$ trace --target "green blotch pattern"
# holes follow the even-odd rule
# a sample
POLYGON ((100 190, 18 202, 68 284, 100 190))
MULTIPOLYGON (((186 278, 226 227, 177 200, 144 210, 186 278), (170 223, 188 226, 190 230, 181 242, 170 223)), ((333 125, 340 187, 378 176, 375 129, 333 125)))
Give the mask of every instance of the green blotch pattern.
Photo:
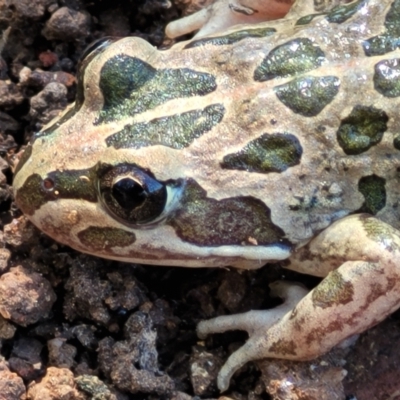
POLYGON ((280 77, 292 76, 297 74, 306 72, 321 66, 326 59, 322 50, 309 39, 305 38, 300 38, 288 42, 277 47, 270 51, 268 55, 263 60, 260 65, 254 72, 254 79, 257 81, 265 81, 280 77))
POLYGON ((287 133, 278 133, 274 134, 264 134, 258 138, 248 143, 243 149, 236 153, 229 154, 224 157, 220 167, 227 169, 245 170, 249 172, 269 173, 270 172, 282 172, 291 167, 300 163, 302 152, 302 148, 299 141, 294 135, 287 133))
POLYGON ((91 202, 97 202, 97 194, 94 183, 96 179, 96 174, 93 168, 92 169, 61 171, 50 172, 47 177, 53 180, 55 184, 53 192, 58 192, 58 198, 69 199, 82 199, 91 202), (80 179, 84 176, 89 179, 80 179))
POLYGON ((295 79, 285 84, 275 87, 274 90, 279 100, 286 106, 296 113, 306 117, 310 117, 318 115, 334 98, 339 91, 340 81, 337 77, 333 76, 316 77, 312 76, 307 76, 295 79))
POLYGON ((276 32, 276 28, 257 28, 253 29, 248 29, 239 31, 229 34, 221 36, 201 39, 192 41, 183 48, 188 49, 197 47, 201 46, 210 45, 220 46, 225 45, 230 45, 245 39, 252 38, 260 38, 267 37, 272 35, 276 32))
POLYGON ((364 152, 381 141, 384 133, 387 129, 388 116, 385 112, 376 108, 357 105, 359 106, 354 107, 350 115, 343 120, 337 132, 337 139, 339 144, 347 155, 356 155, 364 152))
POLYGON ((380 177, 376 175, 364 176, 366 177, 361 178, 358 184, 358 188, 359 192, 363 195, 365 200, 364 203, 358 212, 363 212, 375 215, 382 209, 385 207, 386 202, 386 198, 385 179, 380 177))
POLYGON ((108 251, 117 246, 122 247, 131 246, 136 240, 134 233, 117 228, 101 227, 92 226, 81 231, 77 235, 79 239, 87 250, 92 251, 108 251))
POLYGON ((45 190, 43 186, 43 180, 41 176, 37 174, 30 175, 16 193, 16 201, 19 207, 28 215, 33 215, 36 210, 49 201, 56 201, 59 199, 82 199, 93 203, 97 202, 97 193, 93 183, 96 179, 94 169, 87 170, 55 171, 49 173, 45 178, 49 178, 54 182, 54 186, 52 190, 45 190), (88 180, 79 178, 83 176, 89 177, 88 180))
POLYGON ((397 59, 390 59, 381 61, 375 65, 375 70, 373 80, 375 89, 384 96, 391 98, 400 96, 400 59, 396 58, 397 59))
POLYGON ((310 14, 302 17, 297 20, 295 25, 307 25, 315 18, 321 15, 325 15, 325 13, 317 13, 313 14, 310 14))
POLYGON ((248 196, 240 196, 219 200, 208 198, 205 190, 193 179, 189 179, 186 184, 179 208, 175 212, 174 217, 166 222, 175 229, 178 236, 184 241, 200 246, 247 245, 255 245, 250 243, 257 240, 257 245, 268 245, 272 244, 288 246, 289 242, 284 239, 285 235, 282 229, 272 224, 270 210, 261 200, 248 196))
POLYGON ((400 0, 394 0, 386 16, 384 25, 386 29, 384 33, 371 38, 365 41, 363 44, 364 51, 367 56, 374 56, 386 54, 400 47, 400 0))
POLYGON ((154 108, 159 105, 173 99, 205 95, 216 90, 217 84, 213 75, 186 68, 170 69, 156 69, 140 59, 121 54, 112 58, 106 62, 101 71, 99 86, 104 97, 104 105, 96 124, 118 120, 122 118, 135 115, 154 108))
POLYGON ((347 304, 353 300, 354 294, 354 288, 352 283, 344 280, 341 274, 336 269, 329 274, 312 292, 312 300, 315 307, 318 307, 323 309, 347 304))
POLYGON ((378 219, 368 215, 363 214, 359 216, 364 229, 370 239, 384 246, 387 250, 392 252, 395 251, 400 252, 400 238, 398 232, 398 230, 378 219))
POLYGON ((328 22, 333 23, 342 23, 352 17, 356 12, 360 10, 363 5, 368 1, 366 0, 360 0, 350 4, 340 5, 335 7, 328 13, 318 13, 307 15, 302 17, 297 20, 296 25, 306 25, 310 23, 315 17, 322 15, 326 15, 325 18, 328 22))
POLYGON ((335 7, 327 14, 326 18, 328 22, 333 23, 342 23, 350 18, 366 4, 367 0, 360 0, 344 5, 340 5, 335 7))
POLYGON ((42 181, 40 175, 36 174, 31 174, 24 183, 24 184, 15 194, 15 199, 18 206, 25 214, 29 215, 33 215, 35 211, 48 201, 46 194, 42 189, 41 185, 42 181))
POLYGON ((159 118, 146 122, 130 125, 126 125, 123 130, 112 135, 106 139, 107 146, 113 146, 117 149, 124 148, 137 148, 155 145, 162 145, 176 149, 180 149, 188 146, 197 138, 209 131, 221 121, 224 115, 225 109, 221 104, 213 104, 201 110, 194 110, 187 112, 166 117, 159 118))

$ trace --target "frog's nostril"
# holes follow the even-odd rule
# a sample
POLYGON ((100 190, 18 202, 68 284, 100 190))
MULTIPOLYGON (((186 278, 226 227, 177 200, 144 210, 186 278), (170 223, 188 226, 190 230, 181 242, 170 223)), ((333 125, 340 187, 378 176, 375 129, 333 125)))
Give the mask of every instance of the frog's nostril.
POLYGON ((52 191, 54 189, 55 185, 54 180, 50 178, 45 178, 42 182, 42 187, 47 191, 52 191))

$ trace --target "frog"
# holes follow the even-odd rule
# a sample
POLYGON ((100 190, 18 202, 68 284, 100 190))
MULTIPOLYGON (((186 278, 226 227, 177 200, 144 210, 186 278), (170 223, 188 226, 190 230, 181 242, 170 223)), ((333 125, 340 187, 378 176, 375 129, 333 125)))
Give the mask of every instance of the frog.
POLYGON ((222 316, 200 322, 197 329, 200 337, 235 329, 248 331, 248 342, 231 354, 218 375, 218 388, 226 391, 233 373, 249 361, 270 358, 301 361, 314 359, 349 338, 377 324, 400 306, 400 115, 400 0, 358 0, 308 12, 318 2, 298 0, 284 17, 263 22, 206 27, 200 35, 160 51, 138 37, 102 39, 84 51, 77 74, 77 94, 75 102, 33 136, 17 166, 13 185, 16 203, 30 221, 50 237, 81 252, 109 259, 153 265, 255 269, 276 261, 289 270, 322 278, 312 291, 286 281, 275 283, 271 289, 285 301, 276 308, 222 316))

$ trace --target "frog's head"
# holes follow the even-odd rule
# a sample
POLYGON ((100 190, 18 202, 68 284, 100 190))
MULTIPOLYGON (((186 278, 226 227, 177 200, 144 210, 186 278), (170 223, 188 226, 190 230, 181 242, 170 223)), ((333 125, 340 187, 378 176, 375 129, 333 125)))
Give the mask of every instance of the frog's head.
POLYGON ((215 75, 186 68, 158 68, 160 53, 143 40, 136 38, 127 38, 116 41, 104 40, 87 51, 79 70, 76 102, 61 115, 34 136, 18 166, 14 184, 16 202, 29 219, 38 227, 53 238, 78 250, 107 258, 148 263, 190 266, 241 265, 250 258, 250 263, 260 265, 260 260, 285 258, 289 251, 282 241, 283 232, 271 222, 270 211, 262 201, 251 196, 225 196, 221 190, 222 198, 209 197, 206 183, 199 184, 197 177, 204 176, 198 156, 201 145, 193 143, 205 133, 211 132, 223 120, 225 109, 222 103, 211 102, 203 108, 195 100, 215 91, 217 87, 215 75), (187 151, 192 144, 195 150, 187 151), (175 113, 178 107, 184 111, 175 113))

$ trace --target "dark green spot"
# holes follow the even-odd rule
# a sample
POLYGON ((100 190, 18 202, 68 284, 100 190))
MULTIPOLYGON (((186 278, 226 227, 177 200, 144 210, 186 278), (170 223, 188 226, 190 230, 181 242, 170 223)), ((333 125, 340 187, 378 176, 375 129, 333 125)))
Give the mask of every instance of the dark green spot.
POLYGON ((398 230, 394 228, 390 225, 374 217, 364 214, 360 214, 360 220, 367 235, 370 239, 382 245, 388 250, 392 252, 395 251, 399 252, 400 250, 399 242, 400 242, 399 237, 398 230))
POLYGON ((297 20, 296 25, 306 25, 310 23, 315 17, 322 15, 326 15, 325 19, 331 23, 342 23, 350 18, 358 11, 359 11, 366 2, 366 0, 359 0, 349 4, 339 5, 335 7, 328 13, 324 12, 325 13, 317 13, 304 16, 297 20))
POLYGON ((364 51, 367 56, 372 56, 383 55, 393 51, 400 47, 400 37, 393 37, 388 34, 383 34, 372 38, 368 40, 363 43, 364 51))
POLYGON ((400 135, 397 135, 395 138, 394 136, 393 145, 395 148, 395 149, 400 150, 400 135))
POLYGON ((25 214, 29 215, 33 215, 35 211, 45 204, 47 200, 46 193, 42 190, 41 186, 42 180, 39 174, 31 174, 26 180, 21 188, 16 191, 15 195, 15 199, 18 206, 25 214))
POLYGON ((106 62, 101 71, 99 86, 104 97, 104 105, 96 124, 117 120, 149 110, 172 99, 205 95, 216 90, 217 86, 213 75, 186 68, 172 69, 156 69, 140 59, 121 54, 112 58, 106 62))
POLYGON ((179 207, 172 218, 166 222, 174 228, 178 236, 184 241, 200 246, 247 245, 260 245, 279 244, 287 247, 288 242, 283 239, 285 235, 283 231, 272 223, 270 210, 261 200, 248 196, 241 196, 219 200, 207 197, 206 191, 190 178, 186 183, 179 207))
POLYGON ((113 146, 118 149, 121 148, 138 148, 153 145, 161 145, 170 147, 176 149, 180 149, 188 146, 197 138, 209 131, 222 120, 225 110, 223 106, 219 104, 213 104, 202 110, 194 110, 183 113, 161 118, 154 119, 150 121, 131 125, 126 125, 123 130, 112 135, 106 139, 107 146, 113 146))
POLYGON ((328 274, 328 275, 312 292, 312 299, 314 307, 319 307, 323 309, 347 304, 353 300, 354 294, 354 288, 352 283, 345 280, 338 270, 334 270, 328 274))
POLYGON ((272 50, 270 52, 263 60, 260 65, 254 72, 254 79, 257 81, 265 81, 279 77, 283 77, 292 76, 297 74, 306 72, 319 67, 325 60, 325 56, 322 50, 309 39, 305 38, 300 38, 288 42, 279 46, 272 50))
POLYGON ((80 199, 92 202, 97 202, 97 194, 95 188, 94 182, 96 178, 95 168, 90 169, 57 171, 49 173, 46 178, 51 179, 54 183, 54 187, 53 192, 56 197, 60 197, 64 199, 80 199))
POLYGON ((134 233, 120 229, 116 228, 102 227, 90 227, 86 229, 79 232, 77 236, 80 240, 85 248, 90 251, 110 251, 114 247, 125 247, 130 245, 134 243, 136 239, 134 233))
POLYGON ((272 35, 276 32, 276 28, 257 28, 253 29, 249 29, 233 32, 233 33, 221 36, 195 40, 186 45, 183 49, 187 49, 207 45, 213 45, 217 46, 226 45, 230 45, 234 43, 245 39, 252 38, 260 38, 267 37, 272 35))
POLYGON ((363 212, 375 215, 382 209, 385 207, 386 202, 386 198, 385 179, 380 177, 376 175, 364 176, 366 177, 361 178, 358 184, 358 188, 359 192, 363 195, 365 200, 364 203, 358 212, 363 212))
POLYGON ((17 190, 16 197, 16 201, 18 205, 26 214, 31 215, 44 204, 50 201, 55 201, 59 199, 82 199, 91 202, 97 202, 97 194, 94 183, 95 181, 95 171, 93 168, 85 170, 55 171, 51 172, 44 178, 37 174, 33 174, 29 176, 21 187, 17 190), (46 188, 45 181, 52 187, 52 189, 46 188))
POLYGON ((375 65, 375 70, 373 80, 375 89, 384 96, 392 98, 400 96, 400 59, 396 58, 397 59, 390 59, 381 61, 375 65))
POLYGON ((332 76, 317 77, 311 76, 306 76, 304 77, 295 79, 289 82, 274 88, 274 90, 279 100, 294 112, 307 117, 316 116, 332 101, 338 92, 340 84, 340 80, 336 77, 332 76))
POLYGON ((371 38, 363 42, 364 53, 368 56, 373 56, 386 54, 400 47, 400 0, 394 0, 386 16, 384 25, 387 30, 383 33, 371 38))
POLYGON ((340 5, 335 7, 327 14, 326 18, 328 22, 333 23, 342 23, 350 18, 358 11, 363 7, 367 0, 359 0, 348 4, 340 5))
POLYGON ((227 169, 232 169, 245 170, 249 172, 259 172, 263 173, 274 172, 283 172, 288 168, 293 166, 299 164, 302 153, 302 148, 298 140, 294 135, 286 133, 278 133, 274 134, 264 134, 258 138, 248 143, 243 149, 236 153, 229 154, 224 157, 220 167, 227 169))
POLYGON ((317 13, 313 14, 310 14, 302 17, 297 20, 295 25, 307 25, 315 18, 321 15, 325 15, 325 13, 317 13))
POLYGON ((344 152, 349 155, 354 155, 361 154, 380 142, 387 127, 388 118, 387 114, 383 111, 373 107, 361 106, 359 105, 354 107, 350 115, 343 120, 337 133, 337 139, 344 152))

